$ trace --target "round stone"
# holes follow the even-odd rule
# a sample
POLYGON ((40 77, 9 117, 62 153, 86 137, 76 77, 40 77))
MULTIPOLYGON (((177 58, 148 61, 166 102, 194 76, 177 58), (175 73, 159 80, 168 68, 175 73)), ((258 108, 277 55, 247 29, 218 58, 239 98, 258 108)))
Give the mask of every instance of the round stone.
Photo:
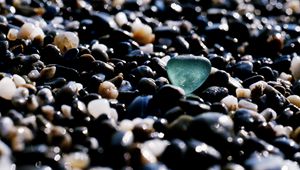
POLYGON ((7 100, 11 100, 13 96, 17 89, 15 84, 11 78, 5 77, 0 80, 0 97, 1 97, 7 100))

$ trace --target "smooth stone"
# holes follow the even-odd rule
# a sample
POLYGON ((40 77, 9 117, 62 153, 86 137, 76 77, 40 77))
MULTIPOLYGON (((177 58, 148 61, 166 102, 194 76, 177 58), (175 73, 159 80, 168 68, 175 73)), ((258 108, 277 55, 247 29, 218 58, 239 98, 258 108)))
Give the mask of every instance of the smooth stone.
POLYGON ((167 64, 167 72, 171 83, 184 89, 184 91, 188 94, 192 93, 195 90, 201 86, 208 77, 210 73, 211 69, 211 64, 209 60, 202 56, 184 55, 180 55, 170 59, 167 64))
POLYGON ((90 101, 87 106, 88 113, 89 112, 94 118, 98 118, 100 115, 105 114, 110 118, 111 118, 115 120, 119 119, 117 118, 118 116, 114 109, 111 108, 108 100, 104 99, 97 99, 90 101))
POLYGON ((13 96, 17 89, 15 84, 11 78, 5 77, 1 79, 0 84, 0 97, 1 97, 7 100, 11 100, 13 96))
POLYGON ((298 56, 294 56, 291 62, 290 70, 292 74, 294 79, 297 80, 299 80, 300 78, 300 73, 298 69, 300 65, 300 57, 298 56))
POLYGON ((71 153, 64 155, 64 159, 65 163, 70 167, 68 168, 74 169, 72 168, 76 169, 79 168, 77 169, 82 169, 87 168, 90 162, 90 158, 89 157, 86 153, 80 152, 74 152, 72 153, 71 153))
POLYGON ((234 123, 232 119, 228 116, 221 113, 213 112, 207 112, 198 115, 193 118, 188 127, 187 131, 190 136, 195 139, 200 140, 204 142, 209 143, 209 145, 216 147, 219 151, 223 151, 229 148, 226 147, 229 147, 229 143, 228 139, 233 139, 234 137, 234 123))

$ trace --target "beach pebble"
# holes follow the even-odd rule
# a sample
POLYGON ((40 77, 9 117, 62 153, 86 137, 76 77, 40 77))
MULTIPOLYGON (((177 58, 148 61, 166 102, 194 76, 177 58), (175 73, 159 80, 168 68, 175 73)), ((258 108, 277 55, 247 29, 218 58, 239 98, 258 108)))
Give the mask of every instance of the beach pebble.
POLYGON ((60 32, 55 36, 54 41, 53 43, 59 48, 62 53, 63 53, 72 48, 74 48, 78 47, 79 43, 79 39, 77 35, 75 33, 67 31, 62 31, 64 32, 60 32))
POLYGON ((238 108, 238 99, 235 97, 231 95, 225 97, 220 101, 223 103, 227 106, 228 110, 233 111, 237 110, 238 108))
POLYGON ((11 100, 17 89, 15 84, 11 78, 5 77, 0 80, 0 97, 1 97, 7 100, 11 100))
POLYGON ((118 97, 118 93, 119 93, 115 85, 112 83, 108 81, 105 81, 103 82, 99 85, 98 92, 103 98, 112 99, 116 99, 118 97))

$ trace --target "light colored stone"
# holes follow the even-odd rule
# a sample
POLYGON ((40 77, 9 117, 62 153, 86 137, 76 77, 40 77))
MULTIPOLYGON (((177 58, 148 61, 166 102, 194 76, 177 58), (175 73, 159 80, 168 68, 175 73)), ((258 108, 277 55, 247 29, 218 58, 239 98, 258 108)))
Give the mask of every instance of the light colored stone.
POLYGON ((300 66, 300 57, 298 56, 294 56, 291 62, 290 70, 294 79, 296 80, 300 79, 300 68, 299 70, 300 66))
POLYGON ((280 79, 285 80, 290 82, 292 79, 292 75, 290 74, 288 74, 284 72, 282 72, 279 76, 280 79))
POLYGON ((108 47, 107 46, 103 44, 96 43, 94 44, 93 45, 91 48, 93 50, 97 49, 98 50, 106 52, 108 49, 108 47))
POLYGON ((238 109, 238 102, 237 98, 231 95, 229 95, 225 97, 220 101, 226 105, 229 111, 234 111, 238 109))
POLYGON ((116 99, 118 96, 118 90, 114 84, 108 81, 105 81, 103 82, 99 85, 98 92, 103 98, 112 99, 116 99))
POLYGON ((7 100, 11 100, 13 96, 17 89, 15 84, 11 78, 5 77, 0 80, 0 97, 1 97, 7 100))
POLYGON ((300 108, 300 97, 297 95, 291 95, 287 97, 287 100, 291 103, 300 108))
POLYGON ((9 29, 9 30, 7 34, 7 39, 11 41, 15 41, 18 37, 19 30, 13 28, 9 29))
POLYGON ((152 139, 147 141, 142 144, 142 147, 149 150, 154 156, 158 157, 162 154, 165 149, 170 143, 169 141, 165 140, 156 139, 152 139))
POLYGON ((110 116, 110 114, 111 110, 110 105, 107 99, 97 99, 90 101, 88 104, 87 108, 89 113, 95 118, 99 117, 102 114, 107 114, 109 118, 110 116))
POLYGON ((155 52, 154 51, 154 47, 152 43, 151 44, 147 44, 143 46, 140 46, 140 50, 141 50, 145 53, 149 53, 147 54, 155 52))
POLYGON ((250 98, 251 96, 251 90, 250 89, 242 88, 237 88, 236 91, 236 97, 239 98, 250 98))
POLYGON ((266 120, 267 121, 271 121, 276 119, 277 115, 277 114, 273 109, 269 108, 268 108, 264 110, 260 113, 266 120))
POLYGON ((155 36, 152 32, 152 28, 151 27, 147 25, 142 23, 139 19, 136 19, 132 24, 132 29, 133 37, 136 41, 142 45, 150 43, 154 42, 155 36))
POLYGON ((72 48, 77 48, 79 44, 79 39, 77 35, 75 33, 67 31, 62 31, 55 36, 54 41, 53 43, 60 49, 62 53, 63 53, 72 48))
POLYGON ((134 127, 134 125, 132 121, 127 119, 122 120, 119 124, 118 129, 124 132, 129 131, 131 131, 134 127))
POLYGON ((18 38, 21 39, 28 39, 32 40, 36 38, 37 37, 39 37, 44 38, 45 36, 43 30, 39 27, 31 23, 24 23, 21 27, 18 33, 18 38))
POLYGON ((66 166, 72 169, 83 169, 87 168, 90 163, 90 159, 88 155, 86 153, 82 152, 74 152, 67 154, 63 155, 64 161, 66 166))
POLYGON ((7 137, 10 133, 14 126, 14 124, 12 120, 10 119, 12 118, 6 117, 2 117, 4 118, 0 119, 0 135, 3 137, 7 137))
POLYGON ((243 108, 255 111, 257 111, 258 107, 257 105, 246 100, 242 100, 244 99, 240 100, 238 103, 238 107, 241 108, 243 108))
POLYGON ((16 86, 19 86, 23 84, 26 84, 26 82, 23 77, 20 76, 16 74, 13 75, 13 80, 16 86))
MULTIPOLYGON (((115 16, 115 20, 119 27, 120 27, 125 24, 129 22, 128 21, 126 14, 123 12, 118 12, 115 16)), ((113 2, 121 1, 125 1, 123 0, 114 0, 113 2)))

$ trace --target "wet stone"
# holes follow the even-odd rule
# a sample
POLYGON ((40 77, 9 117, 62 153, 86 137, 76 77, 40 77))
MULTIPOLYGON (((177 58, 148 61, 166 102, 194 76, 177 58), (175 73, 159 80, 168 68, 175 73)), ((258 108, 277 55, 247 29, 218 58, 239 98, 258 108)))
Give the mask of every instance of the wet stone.
POLYGON ((224 146, 228 146, 228 138, 232 138, 234 137, 233 130, 233 120, 228 116, 220 113, 214 112, 208 112, 195 116, 188 127, 188 132, 193 138, 209 143, 220 151, 220 149, 223 150, 226 148, 221 149, 220 142, 224 146), (219 127, 218 129, 214 129, 214 125, 218 125, 219 127), (200 132, 199 129, 203 129, 200 132))

